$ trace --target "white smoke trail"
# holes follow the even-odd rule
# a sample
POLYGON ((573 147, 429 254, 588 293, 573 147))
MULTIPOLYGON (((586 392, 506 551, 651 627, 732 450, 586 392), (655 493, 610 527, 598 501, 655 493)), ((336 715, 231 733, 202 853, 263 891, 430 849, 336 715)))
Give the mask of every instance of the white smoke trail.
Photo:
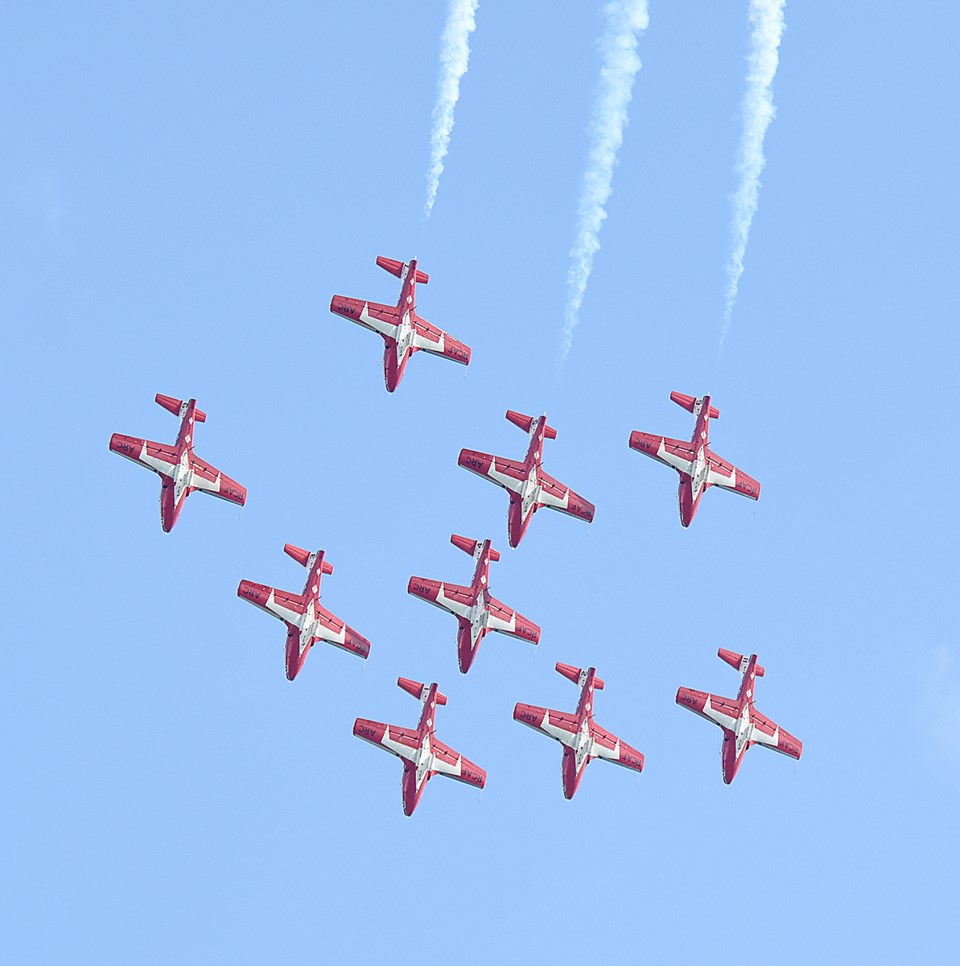
POLYGON ((605 207, 611 195, 613 174, 626 125, 635 77, 641 66, 636 50, 640 32, 647 28, 649 20, 646 0, 614 0, 605 7, 607 25, 600 44, 603 58, 599 86, 590 124, 591 143, 578 208, 578 226, 576 238, 570 252, 571 262, 567 280, 568 292, 564 315, 559 364, 563 365, 571 349, 574 329, 579 321, 579 314, 593 265, 594 256, 599 249, 599 232, 607 215, 605 207))
POLYGON ((438 94, 432 117, 431 148, 430 166, 427 175, 427 198, 424 209, 425 217, 429 218, 435 202, 454 123, 454 110, 459 98, 461 77, 467 72, 469 57, 469 37, 475 28, 475 15, 479 0, 450 0, 447 19, 441 39, 441 70, 438 85, 438 94))
POLYGON ((779 62, 778 52, 784 27, 784 0, 751 0, 748 17, 752 26, 751 49, 748 61, 747 86, 742 105, 743 125, 736 169, 740 179, 733 201, 732 232, 732 248, 726 271, 725 306, 721 326, 720 349, 729 330, 742 272, 750 229, 757 209, 761 174, 765 165, 763 143, 766 131, 776 112, 773 102, 772 86, 779 62))

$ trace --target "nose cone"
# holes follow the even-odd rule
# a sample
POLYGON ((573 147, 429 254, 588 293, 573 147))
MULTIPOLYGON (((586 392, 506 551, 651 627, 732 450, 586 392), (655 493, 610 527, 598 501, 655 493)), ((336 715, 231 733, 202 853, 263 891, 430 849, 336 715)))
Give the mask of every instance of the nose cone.
POLYGON ((569 800, 572 799, 578 788, 586 765, 586 760, 579 774, 576 769, 576 759, 574 751, 570 747, 565 747, 563 753, 563 758, 561 767, 563 782, 563 790, 565 798, 569 800))
POLYGON ((471 623, 465 623, 460 625, 457 636, 457 644, 458 662, 461 673, 466 674, 474 662, 484 631, 482 630, 474 647, 471 638, 471 623))
POLYGON ((412 815, 418 805, 429 776, 426 777, 418 790, 416 786, 416 770, 412 763, 405 762, 402 780, 402 801, 404 814, 408 817, 412 815))
POLYGON ((385 340, 384 363, 384 380, 387 391, 391 393, 395 392, 401 382, 410 354, 409 347, 398 362, 397 355, 397 344, 393 339, 385 340))
POLYGON ((311 647, 306 647, 301 655, 300 650, 299 631, 295 628, 289 628, 287 638, 285 650, 285 672, 288 680, 293 681, 297 676, 302 668, 311 647))
POLYGON ((694 500, 692 494, 692 487, 690 478, 684 474, 681 479, 678 495, 679 501, 679 511, 681 523, 684 528, 689 527, 695 515, 699 501, 699 494, 697 500, 694 500))
POLYGON ((536 505, 532 506, 525 520, 522 515, 522 502, 518 494, 510 493, 510 506, 508 512, 508 543, 511 548, 518 547, 529 526, 530 521, 536 509, 536 505))
POLYGON ((736 755, 736 741, 733 734, 725 729, 721 750, 722 774, 724 783, 728 785, 732 783, 738 772, 746 752, 747 748, 743 749, 739 758, 736 755))
POLYGON ((186 498, 187 492, 183 492, 179 504, 174 502, 174 485, 164 477, 161 489, 160 501, 161 515, 161 525, 164 532, 170 532, 176 524, 186 498))

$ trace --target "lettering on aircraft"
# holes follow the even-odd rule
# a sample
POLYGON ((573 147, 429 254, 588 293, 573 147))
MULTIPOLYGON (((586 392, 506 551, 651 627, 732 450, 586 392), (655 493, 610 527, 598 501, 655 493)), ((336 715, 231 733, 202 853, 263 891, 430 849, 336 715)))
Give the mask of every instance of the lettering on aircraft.
POLYGON ((417 583, 413 585, 413 589, 414 593, 419 594, 425 594, 429 592, 429 588, 425 585, 417 583))
POLYGON ((529 722, 536 723, 538 719, 537 715, 531 712, 525 710, 521 712, 520 717, 525 721, 529 722))
POLYGON ((117 449, 125 453, 135 453, 137 448, 127 442, 117 443, 117 449))
POLYGON ((466 351, 457 347, 450 347, 448 350, 448 354, 452 356, 466 361, 468 358, 466 351))
POLYGON ((344 312, 351 315, 356 315, 356 310, 354 307, 344 303, 336 307, 336 312, 344 312))
POLYGON ((474 457, 468 457, 465 462, 467 466, 476 469, 483 469, 483 461, 474 457))
POLYGON ((376 737, 376 730, 368 726, 364 725, 360 725, 358 728, 359 733, 365 737, 376 737))

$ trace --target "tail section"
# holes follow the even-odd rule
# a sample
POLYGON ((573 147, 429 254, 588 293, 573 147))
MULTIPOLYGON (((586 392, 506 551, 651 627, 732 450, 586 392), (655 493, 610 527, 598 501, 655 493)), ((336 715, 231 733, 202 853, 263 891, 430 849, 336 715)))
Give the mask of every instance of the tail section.
MULTIPOLYGON (((426 699, 430 686, 413 680, 398 676, 397 685, 422 702, 426 699)), ((444 705, 448 702, 446 696, 437 691, 436 696, 436 701, 438 705, 444 705)))
MULTIPOLYGON (((529 434, 535 418, 514 411, 508 410, 506 413, 506 418, 525 432, 529 434)), ((557 434, 555 429, 547 425, 544 429, 544 436, 548 439, 555 439, 557 434)))
MULTIPOLYGON (((381 256, 376 257, 376 264, 380 267, 396 277, 402 278, 404 268, 408 266, 403 262, 381 256)), ((422 284, 426 284, 430 281, 428 274, 416 269, 415 272, 415 282, 422 284)))
MULTIPOLYGON (((476 541, 457 534, 452 534, 450 540, 452 544, 471 556, 475 556, 481 543, 480 541, 476 541)), ((490 560, 494 562, 500 560, 501 555, 500 552, 490 547, 490 560)))
MULTIPOLYGON (((691 413, 699 414, 699 408, 704 400, 675 391, 671 391, 670 399, 691 413)), ((708 416, 712 419, 717 419, 720 415, 719 410, 709 404, 708 411, 708 416)))
MULTIPOLYGON (((311 567, 311 557, 315 557, 316 554, 290 544, 284 544, 284 551, 304 567, 311 567)), ((321 566, 321 572, 328 575, 334 572, 333 565, 324 560, 321 566)))
MULTIPOLYGON (((751 656, 739 654, 723 648, 718 649, 718 656, 724 661, 736 669, 742 674, 746 672, 751 656)), ((758 677, 762 677, 765 673, 765 669, 757 663, 755 667, 755 672, 758 677)))
MULTIPOLYGON (((581 688, 585 682, 587 673, 589 669, 584 669, 557 662, 556 666, 556 670, 581 688)), ((594 688, 601 691, 604 687, 604 681, 595 675, 594 680, 594 688)))
MULTIPOLYGON (((182 418, 185 413, 185 406, 189 405, 189 400, 182 400, 157 393, 154 400, 161 406, 168 411, 179 418, 182 418)), ((194 418, 196 422, 206 422, 206 414, 195 407, 194 412, 194 418)))

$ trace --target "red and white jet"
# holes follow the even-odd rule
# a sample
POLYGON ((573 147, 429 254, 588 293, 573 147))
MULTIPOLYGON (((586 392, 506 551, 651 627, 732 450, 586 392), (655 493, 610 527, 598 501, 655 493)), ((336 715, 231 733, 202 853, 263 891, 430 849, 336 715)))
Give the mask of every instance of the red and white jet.
POLYGON ((195 455, 193 447, 195 422, 205 422, 207 416, 196 407, 196 399, 184 401, 156 393, 155 401, 164 408, 180 418, 181 422, 176 444, 170 445, 115 433, 111 437, 109 447, 111 451, 153 471, 160 475, 162 482, 160 498, 162 530, 169 532, 177 521, 187 496, 194 491, 200 491, 242 506, 246 499, 247 489, 195 455))
POLYGON ((323 641, 366 659, 370 650, 370 642, 319 604, 322 575, 333 573, 333 566, 324 559, 324 551, 311 552, 286 543, 283 550, 310 572, 301 595, 246 580, 240 580, 237 595, 284 622, 287 628, 285 655, 286 678, 293 681, 302 668, 310 648, 319 641, 323 641))
POLYGON ((379 256, 376 260, 377 265, 401 279, 402 286, 399 300, 396 307, 334 295, 329 310, 381 335, 385 343, 384 358, 384 374, 387 391, 393 392, 399 385, 410 357, 416 352, 421 350, 442 356, 468 366, 472 353, 469 347, 453 338, 418 315, 415 306, 415 283, 428 284, 429 276, 418 269, 416 258, 407 263, 379 256))
POLYGON ((594 691, 604 689, 604 682, 596 676, 596 668, 581 669, 558 662, 555 669, 582 689, 575 714, 573 714, 521 703, 517 703, 513 715, 514 719, 560 742, 564 747, 561 767, 564 796, 570 800, 578 788, 587 764, 594 758, 604 759, 639 772, 643 769, 644 755, 599 726, 593 718, 594 691))
POLYGON ((669 395, 672 400, 695 415, 696 421, 693 437, 689 443, 672 438, 635 431, 631 433, 629 444, 631 448, 676 469, 680 476, 679 491, 679 509, 682 526, 688 527, 692 521, 703 493, 711 486, 719 486, 757 501, 760 493, 760 484, 712 451, 708 446, 709 420, 719 418, 719 410, 712 406, 710 395, 697 398, 674 391, 669 395))
POLYGON ((492 548, 490 540, 476 541, 453 533, 450 539, 453 544, 474 558, 476 565, 471 585, 467 587, 412 576, 408 584, 407 592, 455 615, 458 621, 457 646, 459 667, 462 673, 467 673, 475 658, 480 642, 490 629, 524 639, 534 644, 539 643, 540 627, 489 595, 488 583, 490 563, 500 560, 500 553, 492 548))
POLYGON ((435 735, 436 705, 445 705, 448 698, 439 692, 437 682, 427 685, 401 677, 396 681, 400 687, 421 701, 422 713, 416 730, 409 729, 361 718, 355 720, 353 734, 403 759, 402 794, 403 810, 406 816, 412 815, 418 804, 428 780, 438 774, 481 788, 485 786, 486 772, 438 740, 435 735))
POLYGON ((742 679, 736 700, 682 687, 677 690, 676 702, 720 726, 723 732, 721 751, 723 782, 730 784, 738 772, 746 750, 754 744, 759 744, 799 760, 802 750, 802 743, 755 709, 754 702, 755 679, 764 675, 765 669, 757 663, 757 654, 746 656, 721 648, 717 652, 720 658, 741 672, 742 679))
POLYGON ((542 507, 552 508, 590 522, 594 519, 595 506, 542 470, 543 439, 556 439, 556 430, 547 425, 546 413, 536 418, 508 410, 505 415, 508 420, 529 434, 529 445, 524 461, 520 462, 468 449, 462 449, 458 459, 459 465, 493 482, 509 491, 508 527, 508 542, 513 549, 518 546, 529 525, 533 513, 542 507))

